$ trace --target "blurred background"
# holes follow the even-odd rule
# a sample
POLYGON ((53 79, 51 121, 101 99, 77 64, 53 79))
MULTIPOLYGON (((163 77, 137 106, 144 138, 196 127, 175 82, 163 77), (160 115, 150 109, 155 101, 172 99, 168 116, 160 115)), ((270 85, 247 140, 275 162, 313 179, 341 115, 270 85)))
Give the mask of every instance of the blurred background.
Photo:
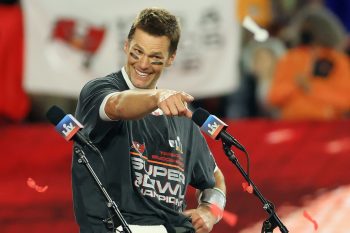
MULTIPOLYGON (((229 124, 228 131, 245 146, 250 155, 251 177, 266 199, 274 203, 278 214, 290 232, 348 233, 350 228, 350 175, 347 169, 350 164, 350 0, 273 0, 169 1, 145 0, 141 2, 120 0, 77 0, 73 1, 35 0, 0 0, 0 157, 0 231, 5 233, 30 232, 79 232, 74 217, 71 196, 70 172, 72 143, 61 138, 44 116, 51 105, 58 105, 68 113, 74 114, 79 91, 87 81, 119 70, 124 65, 123 43, 135 14, 145 7, 156 6, 165 7, 179 16, 182 27, 182 36, 174 65, 165 72, 158 87, 185 91, 196 97, 191 108, 203 107, 229 124)), ((221 143, 208 138, 208 142, 226 178, 228 190, 227 207, 223 220, 215 226, 213 232, 260 232, 262 223, 268 216, 258 199, 241 188, 244 180, 236 168, 225 156, 221 143)), ((243 167, 247 165, 246 157, 238 151, 236 155, 243 167)), ((189 196, 187 205, 196 207, 196 201, 189 196)))

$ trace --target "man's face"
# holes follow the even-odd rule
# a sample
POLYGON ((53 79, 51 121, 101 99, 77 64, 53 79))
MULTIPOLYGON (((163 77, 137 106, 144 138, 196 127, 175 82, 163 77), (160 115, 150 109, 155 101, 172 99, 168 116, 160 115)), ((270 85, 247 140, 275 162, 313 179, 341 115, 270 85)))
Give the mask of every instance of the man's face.
POLYGON ((153 36, 139 29, 136 29, 133 37, 130 41, 126 41, 124 46, 124 50, 127 56, 127 63, 125 67, 128 75, 133 85, 138 88, 144 89, 148 89, 155 88, 157 82, 164 68, 171 65, 176 55, 174 54, 170 56, 168 50, 169 50, 170 40, 165 36, 153 36))

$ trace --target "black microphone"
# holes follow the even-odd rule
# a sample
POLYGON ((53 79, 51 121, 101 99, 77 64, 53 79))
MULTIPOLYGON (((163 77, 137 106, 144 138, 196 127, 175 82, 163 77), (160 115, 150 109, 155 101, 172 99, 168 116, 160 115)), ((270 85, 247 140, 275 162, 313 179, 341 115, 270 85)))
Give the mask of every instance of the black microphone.
POLYGON ((64 137, 66 141, 72 140, 75 141, 81 145, 90 149, 95 152, 99 154, 100 153, 99 151, 87 137, 80 132, 79 132, 83 127, 83 125, 75 118, 70 114, 66 114, 62 109, 55 105, 54 105, 47 111, 46 116, 51 123, 56 126, 55 127, 56 131, 64 137))
POLYGON ((228 144, 233 145, 244 152, 246 152, 245 148, 233 137, 228 133, 226 132, 227 124, 226 124, 218 118, 215 116, 210 114, 209 112, 202 108, 198 108, 193 112, 192 119, 201 129, 203 131, 209 136, 214 139, 217 140, 220 138, 224 143, 228 144))

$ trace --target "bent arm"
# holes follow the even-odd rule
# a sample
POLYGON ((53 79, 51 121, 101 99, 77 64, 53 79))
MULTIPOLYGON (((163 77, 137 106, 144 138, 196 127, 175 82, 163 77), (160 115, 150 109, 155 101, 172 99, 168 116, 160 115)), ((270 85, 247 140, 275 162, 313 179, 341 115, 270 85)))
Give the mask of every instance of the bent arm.
POLYGON ((109 118, 113 120, 132 119, 137 119, 141 118, 147 114, 157 109, 157 101, 156 90, 125 90, 127 91, 117 92, 111 96, 109 98, 106 103, 105 108, 105 112, 109 118))
POLYGON ((120 92, 117 92, 108 98, 104 109, 106 114, 110 119, 115 120, 128 120, 139 119, 150 113, 158 108, 162 110, 165 115, 174 116, 182 116, 191 117, 191 112, 187 107, 187 103, 193 101, 193 97, 187 93, 170 90, 158 89, 154 89, 150 90, 128 90, 120 92))
MULTIPOLYGON (((192 225, 193 225, 197 233, 209 233, 212 229, 215 224, 221 219, 224 210, 215 205, 207 203, 201 203, 196 209, 192 209, 184 211, 185 215, 190 217, 192 221, 192 225)), ((226 197, 226 187, 225 183, 224 176, 220 169, 216 169, 214 174, 215 180, 215 184, 214 189, 219 189, 218 194, 219 196, 222 193, 226 197)), ((201 190, 196 190, 196 195, 198 199, 200 195, 201 190)), ((225 204, 223 202, 223 207, 225 204)))

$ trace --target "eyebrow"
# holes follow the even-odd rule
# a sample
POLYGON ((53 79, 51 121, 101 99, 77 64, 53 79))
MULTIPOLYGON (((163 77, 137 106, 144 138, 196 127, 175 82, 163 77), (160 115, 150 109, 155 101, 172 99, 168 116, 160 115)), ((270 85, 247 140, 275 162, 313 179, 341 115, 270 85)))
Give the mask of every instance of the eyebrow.
MULTIPOLYGON (((153 52, 147 56, 159 56, 164 57, 164 55, 160 52, 153 52)), ((144 49, 140 46, 137 44, 136 43, 133 47, 135 50, 135 48, 140 50, 144 52, 144 49)))

